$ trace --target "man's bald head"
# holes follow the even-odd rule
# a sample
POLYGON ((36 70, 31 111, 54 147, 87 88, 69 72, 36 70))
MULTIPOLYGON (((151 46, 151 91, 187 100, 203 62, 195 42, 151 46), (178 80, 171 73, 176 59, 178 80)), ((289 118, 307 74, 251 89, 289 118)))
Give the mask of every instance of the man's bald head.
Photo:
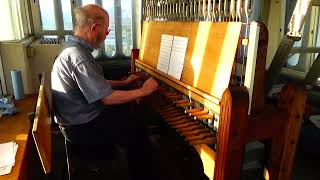
POLYGON ((91 4, 81 7, 79 7, 74 10, 76 22, 76 26, 79 27, 89 26, 94 23, 105 23, 105 21, 109 21, 109 16, 106 10, 99 6, 97 5, 91 4))

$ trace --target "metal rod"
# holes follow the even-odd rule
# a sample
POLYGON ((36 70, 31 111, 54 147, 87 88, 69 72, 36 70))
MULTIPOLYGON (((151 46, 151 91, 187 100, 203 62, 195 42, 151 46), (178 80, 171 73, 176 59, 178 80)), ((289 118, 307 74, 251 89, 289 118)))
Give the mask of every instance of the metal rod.
POLYGON ((207 21, 212 21, 212 0, 208 0, 207 15, 207 21))
POLYGON ((237 8, 236 6, 237 10, 237 21, 241 21, 242 11, 242 0, 237 0, 237 8))
POLYGON ((212 20, 215 21, 217 20, 217 9, 216 0, 213 0, 212 11, 212 20))
POLYGON ((203 20, 207 20, 207 0, 203 0, 202 5, 202 12, 203 20))
POLYGON ((219 0, 218 8, 218 12, 219 20, 217 21, 222 21, 222 20, 223 16, 222 18, 223 13, 222 2, 223 4, 222 0, 219 0))
POLYGON ((231 0, 230 5, 230 13, 231 17, 230 15, 231 21, 235 21, 236 17, 236 6, 235 2, 236 4, 235 0, 231 0))
POLYGON ((223 7, 224 10, 223 11, 224 21, 228 21, 229 20, 228 17, 229 19, 228 5, 228 0, 224 0, 223 7))

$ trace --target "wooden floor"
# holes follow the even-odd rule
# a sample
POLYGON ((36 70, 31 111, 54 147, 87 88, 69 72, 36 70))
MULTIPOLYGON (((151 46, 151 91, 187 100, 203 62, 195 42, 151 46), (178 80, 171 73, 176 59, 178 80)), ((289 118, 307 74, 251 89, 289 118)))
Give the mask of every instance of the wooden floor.
POLYGON ((29 130, 30 126, 28 118, 28 113, 34 111, 37 99, 37 95, 27 95, 24 99, 14 102, 15 106, 19 109, 19 112, 11 116, 2 116, 0 120, 0 143, 10 142, 11 141, 15 141, 18 145, 18 149, 16 157, 15 164, 12 169, 11 173, 8 175, 0 176, 0 180, 13 180, 18 179, 18 177, 24 169, 23 160, 26 149, 29 130))
MULTIPOLYGON (((37 95, 29 95, 22 100, 15 102, 15 106, 21 111, 13 116, 3 116, 0 120, 0 143, 8 142, 13 140, 17 142, 19 146, 16 158, 16 163, 12 170, 11 174, 3 176, 0 176, 0 180, 15 180, 18 178, 18 174, 23 171, 22 159, 26 149, 28 134, 30 125, 28 119, 28 113, 34 111, 36 103, 37 95)), ((66 179, 66 173, 64 169, 66 167, 65 163, 64 140, 62 135, 57 130, 55 134, 54 133, 52 137, 53 143, 53 160, 54 168, 49 179, 52 180, 61 180, 66 179)), ((314 161, 311 157, 307 157, 305 153, 297 153, 297 157, 296 160, 292 179, 296 180, 300 179, 315 180, 320 178, 320 173, 318 173, 319 163, 314 161)), ((44 178, 36 178, 35 176, 34 180, 39 180, 44 178)), ((38 171, 42 170, 39 165, 38 171)), ((39 162, 39 159, 35 160, 39 162)))

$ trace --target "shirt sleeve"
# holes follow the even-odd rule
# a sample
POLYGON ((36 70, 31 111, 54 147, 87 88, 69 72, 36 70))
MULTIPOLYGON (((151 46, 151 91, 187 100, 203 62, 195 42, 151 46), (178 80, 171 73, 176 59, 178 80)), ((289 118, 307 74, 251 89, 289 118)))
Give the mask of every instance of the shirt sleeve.
POLYGON ((96 102, 94 101, 100 100, 104 97, 110 95, 113 91, 111 85, 107 82, 98 66, 92 62, 88 61, 82 61, 82 62, 78 64, 74 70, 74 76, 76 83, 77 81, 78 86, 88 102, 89 103, 96 102))

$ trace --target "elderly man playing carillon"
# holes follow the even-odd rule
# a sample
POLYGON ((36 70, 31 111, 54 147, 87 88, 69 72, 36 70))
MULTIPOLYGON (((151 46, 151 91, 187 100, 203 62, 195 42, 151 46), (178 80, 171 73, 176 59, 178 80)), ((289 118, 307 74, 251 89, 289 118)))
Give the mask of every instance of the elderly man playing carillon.
POLYGON ((62 52, 56 57, 53 67, 51 76, 52 82, 52 87, 53 109, 56 119, 66 139, 74 144, 78 144, 99 145, 100 149, 105 144, 115 143, 124 145, 128 150, 128 157, 129 169, 133 172, 132 176, 136 179, 149 179, 147 158, 143 157, 148 156, 146 132, 141 122, 131 114, 121 111, 120 105, 148 95, 157 90, 158 85, 155 80, 149 79, 143 84, 141 88, 127 91, 116 90, 116 88, 128 85, 134 82, 138 77, 134 75, 129 76, 126 80, 122 81, 105 80, 102 69, 95 61, 91 53, 102 46, 106 37, 110 33, 109 24, 109 15, 104 9, 96 5, 86 5, 86 6, 75 9, 76 24, 74 36, 69 36, 62 52), (141 170, 140 173, 137 169, 141 170))

